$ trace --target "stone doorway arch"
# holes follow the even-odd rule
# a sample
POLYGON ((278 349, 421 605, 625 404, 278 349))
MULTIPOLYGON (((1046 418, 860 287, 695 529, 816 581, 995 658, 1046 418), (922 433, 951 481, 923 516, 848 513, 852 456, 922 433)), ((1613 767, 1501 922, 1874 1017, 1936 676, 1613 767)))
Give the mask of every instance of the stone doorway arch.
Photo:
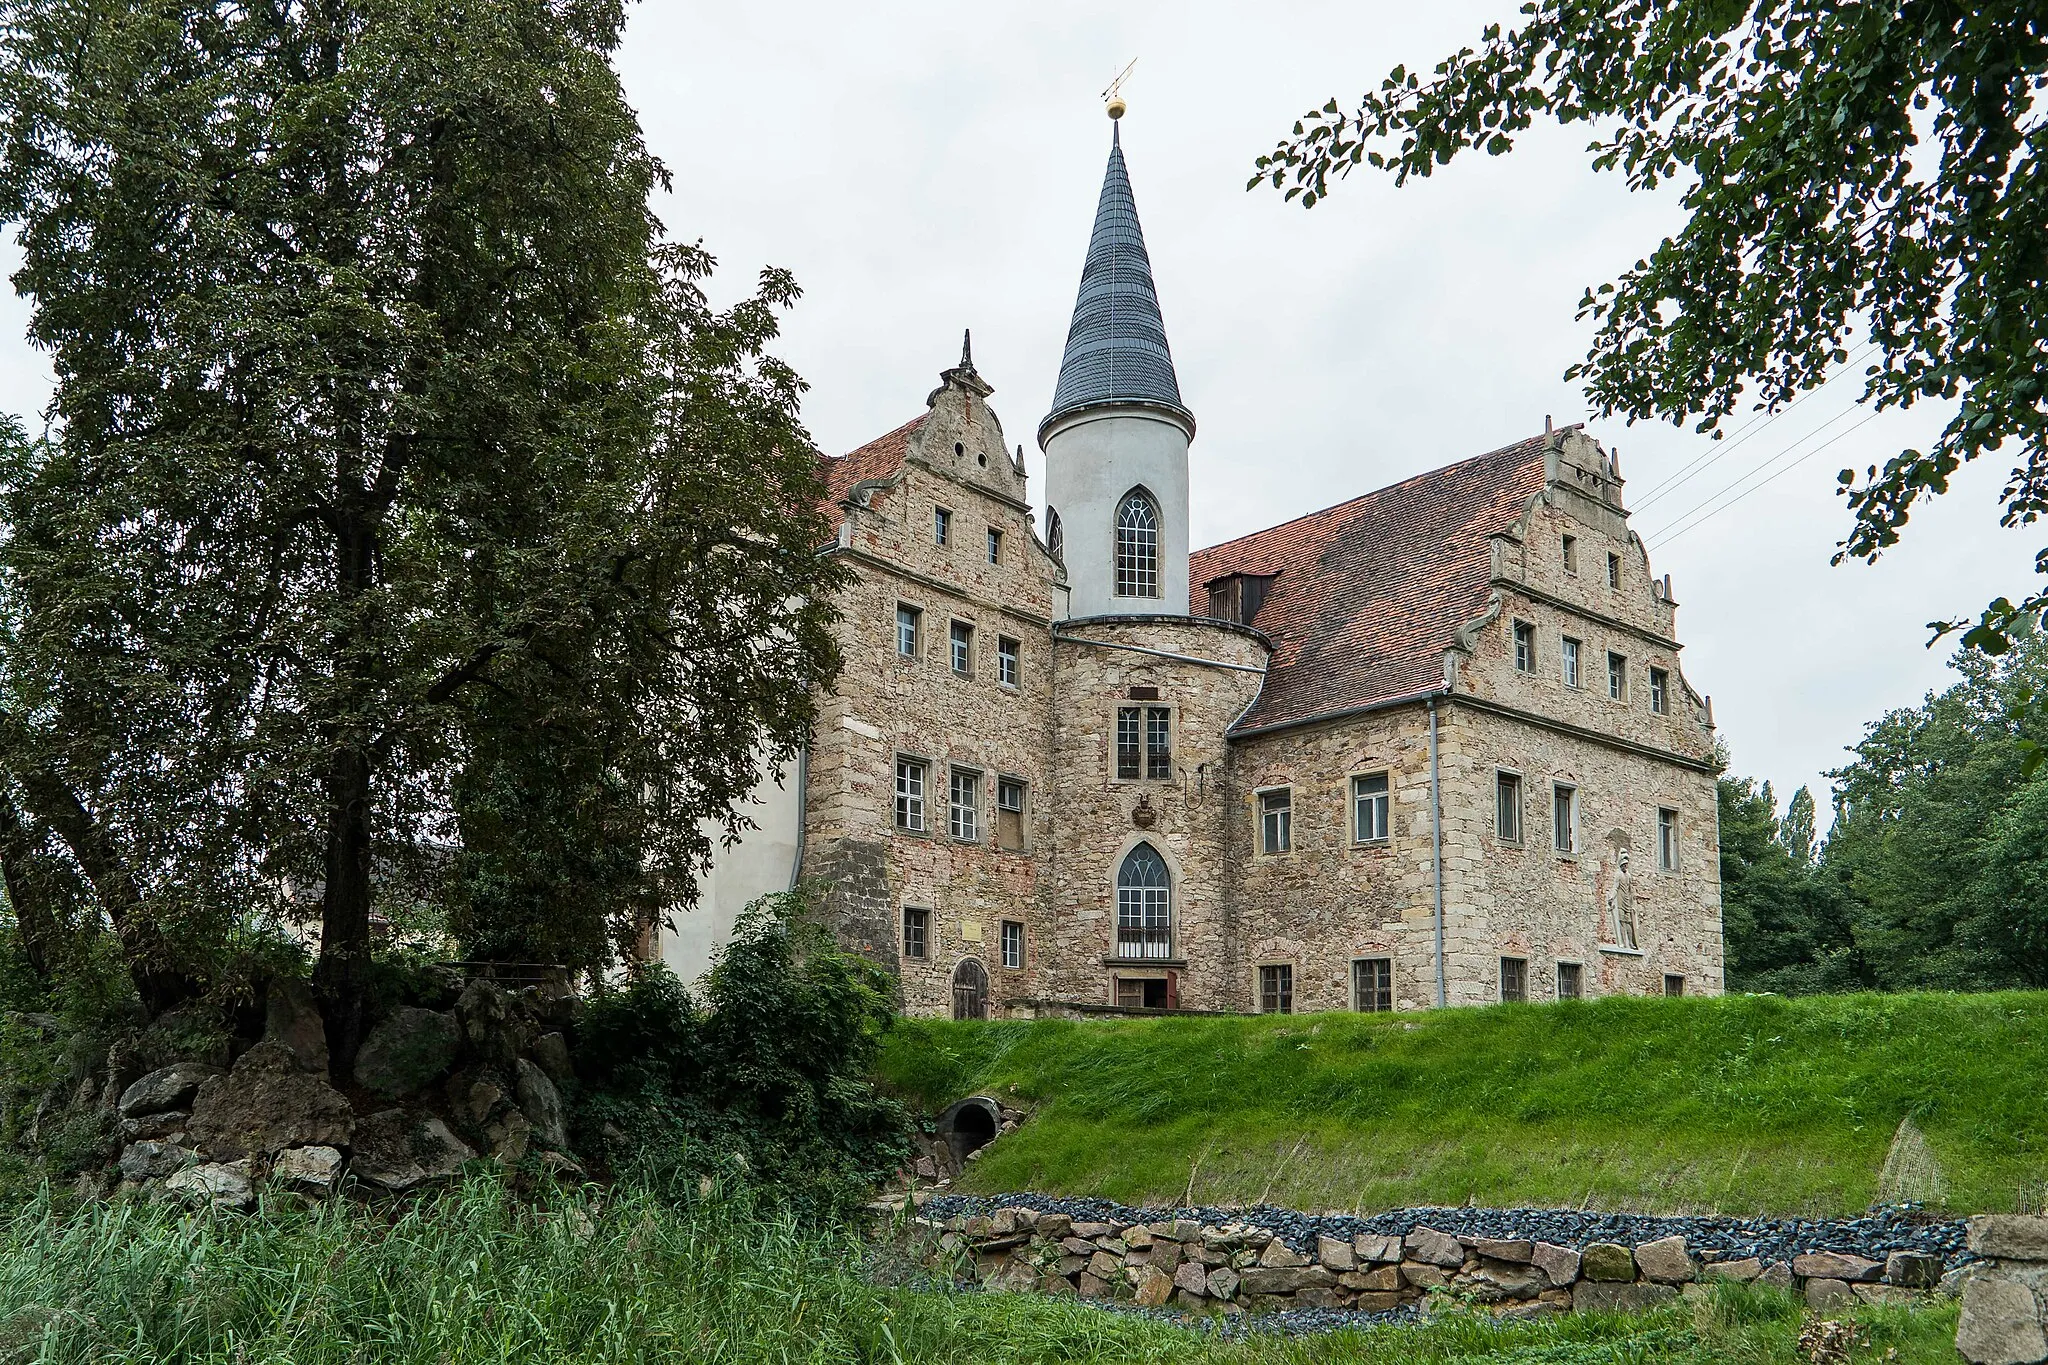
POLYGON ((957 965, 952 977, 953 997, 953 1018, 957 1020, 988 1018, 988 974, 978 959, 966 958, 957 965))

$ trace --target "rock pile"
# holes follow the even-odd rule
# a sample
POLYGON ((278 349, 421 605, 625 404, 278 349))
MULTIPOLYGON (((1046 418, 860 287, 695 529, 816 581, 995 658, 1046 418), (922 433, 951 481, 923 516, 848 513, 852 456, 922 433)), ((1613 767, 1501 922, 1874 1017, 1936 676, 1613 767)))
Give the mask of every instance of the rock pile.
POLYGON ((2048 1360, 2048 1216, 1992 1215, 1970 1220, 1968 1246, 1981 1259, 1970 1267, 1964 1280, 1957 1346, 1963 1357, 1974 1365, 2033 1365, 2048 1360))
POLYGON ((927 1265, 994 1290, 1134 1301, 1138 1306, 1225 1314, 1310 1309, 1379 1315, 1407 1312, 1439 1295, 1510 1317, 1556 1312, 1635 1310, 1699 1292, 1714 1279, 1771 1284, 1800 1291, 1815 1308, 1855 1302, 1896 1302, 1935 1288, 1945 1268, 1940 1258, 1914 1251, 1897 1251, 1882 1260, 1821 1250, 1776 1260, 1694 1248, 1677 1233, 1635 1244, 1598 1241, 1575 1247, 1533 1238, 1473 1236, 1419 1224, 1402 1233, 1361 1231, 1346 1237, 1319 1232, 1308 1247, 1242 1217, 1184 1217, 1094 1221, 1013 1203, 984 1213, 942 1213, 935 1200, 907 1222, 913 1250, 927 1265))

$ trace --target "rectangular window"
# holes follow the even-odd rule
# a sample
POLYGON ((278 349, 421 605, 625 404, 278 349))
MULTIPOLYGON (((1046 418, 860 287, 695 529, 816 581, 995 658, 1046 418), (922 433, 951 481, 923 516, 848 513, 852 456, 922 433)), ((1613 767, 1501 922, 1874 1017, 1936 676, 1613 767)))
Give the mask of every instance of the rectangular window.
POLYGON ((1558 1000, 1576 1000, 1583 998, 1582 967, 1579 963, 1558 962, 1557 967, 1556 995, 1558 1000))
POLYGON ((925 794, 926 764, 921 760, 898 758, 896 766, 896 823, 899 829, 922 833, 926 828, 925 811, 925 794))
POLYGON ((1515 620, 1513 628, 1516 670, 1526 673, 1533 673, 1537 670, 1536 651, 1536 634, 1534 624, 1515 620))
POLYGON ((1558 783, 1553 785, 1553 814, 1554 846, 1558 853, 1576 853, 1577 797, 1576 788, 1566 784, 1558 783))
POLYGON ((998 680, 1001 685, 1013 688, 1019 686, 1021 647, 1018 641, 1010 637, 998 636, 998 680))
POLYGON ((979 840, 979 800, 980 774, 971 770, 955 768, 950 771, 949 796, 949 832, 953 839, 970 842, 979 840))
POLYGON ((972 676, 972 653, 973 625, 959 621, 953 621, 950 626, 950 662, 952 670, 958 675, 964 677, 972 676))
POLYGON ((899 603, 896 613, 896 643, 899 656, 909 658, 916 657, 919 651, 922 613, 918 608, 899 603))
POLYGON ((1608 572, 1608 578, 1610 589, 1618 590, 1621 585, 1621 556, 1610 552, 1607 556, 1608 572))
POLYGON ((1386 958, 1356 959, 1352 965, 1354 1009, 1364 1012, 1391 1012, 1393 1008, 1393 996, 1391 959, 1386 958))
POLYGON ((1262 965, 1259 969, 1260 997, 1260 1008, 1262 1013, 1273 1014, 1292 1014, 1292 965, 1262 965))
POLYGON ((1562 560, 1565 573, 1576 574, 1578 570, 1577 539, 1574 535, 1566 534, 1561 537, 1562 560))
POLYGON ((1570 688, 1580 688, 1580 657, 1581 641, 1570 637, 1562 637, 1562 676, 1564 685, 1570 688))
POLYGON ((1291 850, 1291 789, 1281 789, 1261 793, 1259 797, 1261 841, 1261 852, 1268 855, 1285 853, 1291 850))
POLYGON ((1522 843, 1522 780, 1519 775, 1500 771, 1497 775, 1496 804, 1496 826, 1498 839, 1504 843, 1518 844, 1522 843))
POLYGON ((1024 965, 1024 924, 1016 921, 1002 921, 1000 928, 1000 946, 1002 967, 1008 970, 1021 970, 1024 965))
POLYGON ((906 906, 903 911, 903 954, 905 958, 921 960, 927 957, 927 948, 930 912, 926 909, 906 906))
POLYGON ((1664 994, 1668 997, 1682 997, 1685 993, 1685 976, 1677 974, 1665 974, 1664 979, 1664 994))
POLYGON ((1389 777, 1385 772, 1354 777, 1352 783, 1354 814, 1354 841, 1360 843, 1386 842, 1389 838, 1389 777))
POLYGON ((1649 671, 1650 693, 1650 707, 1653 712, 1662 714, 1668 711, 1668 674, 1664 669, 1652 668, 1649 671))
POLYGON ((944 508, 934 508, 934 543, 939 546, 949 545, 951 512, 944 508))
POLYGON ((1003 535, 999 529, 990 526, 987 531, 987 559, 990 564, 1000 564, 1003 535))
POLYGON ((1119 780, 1137 780, 1141 775, 1141 707, 1118 707, 1116 715, 1116 775, 1119 780))
POLYGON ((1150 707, 1146 709, 1145 728, 1146 754, 1146 778, 1153 780, 1169 780, 1172 775, 1171 710, 1165 707, 1150 707))
POLYGON ((1500 998, 1502 1002, 1525 1002, 1527 998, 1527 960, 1522 958, 1502 957, 1500 961, 1500 998))
POLYGON ((997 784, 997 847, 1009 851, 1021 851, 1025 848, 1024 832, 1025 784, 1021 779, 999 776, 997 784))
POLYGON ((1621 701, 1626 700, 1627 668, 1627 660, 1625 655, 1610 651, 1607 656, 1608 672, 1608 687, 1611 699, 1621 701))
POLYGON ((1675 809, 1659 808, 1657 815, 1657 840, 1659 869, 1669 872, 1677 870, 1678 848, 1678 813, 1675 809))

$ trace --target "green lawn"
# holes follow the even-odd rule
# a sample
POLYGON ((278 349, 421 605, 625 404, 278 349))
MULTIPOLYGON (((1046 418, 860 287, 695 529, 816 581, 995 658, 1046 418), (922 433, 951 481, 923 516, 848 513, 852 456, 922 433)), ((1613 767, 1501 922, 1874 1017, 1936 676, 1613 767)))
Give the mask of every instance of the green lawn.
POLYGON ((1965 1212, 2040 1208, 2048 1194, 2048 993, 1607 1000, 1410 1014, 977 1023, 909 1020, 892 1035, 883 1070, 889 1084, 928 1107, 983 1090, 1032 1105, 1032 1120, 989 1150, 964 1177, 963 1188, 1098 1195, 1134 1203, 1272 1202, 1315 1211, 1463 1203, 1818 1215, 1860 1212, 1871 1204, 1893 1135, 1907 1116, 1923 1131, 1945 1181, 1945 1207, 1965 1212))
MULTIPOLYGON (((1052 1299, 881 1288, 858 1272, 864 1249, 852 1236, 796 1227, 731 1200, 683 1211, 628 1193, 526 1206, 482 1179, 427 1203, 389 1214, 334 1205, 309 1215, 280 1201, 254 1216, 190 1217, 159 1205, 99 1205, 65 1215, 37 1205, 0 1218, 0 1360, 17 1365, 503 1365, 644 1362, 648 1365, 1068 1365, 1073 1362, 1175 1365, 1442 1365, 1481 1361, 1509 1365, 1718 1365, 1806 1365, 1797 1343, 1805 1313, 1790 1296, 1728 1285, 1706 1300, 1635 1318, 1569 1316, 1520 1327, 1454 1312, 1423 1327, 1393 1326, 1307 1338, 1224 1342, 1176 1325, 1052 1299)), ((1928 1365, 1953 1361, 1954 1306, 1857 1309, 1857 1364, 1928 1365)))

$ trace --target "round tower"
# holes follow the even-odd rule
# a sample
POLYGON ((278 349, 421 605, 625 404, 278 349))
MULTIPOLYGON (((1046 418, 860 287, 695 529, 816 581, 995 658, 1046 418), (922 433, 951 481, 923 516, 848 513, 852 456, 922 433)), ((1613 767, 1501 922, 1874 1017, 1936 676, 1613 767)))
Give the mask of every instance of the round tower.
MULTIPOLYGON (((1115 122, 1112 147, 1051 410, 1038 427, 1038 441, 1047 458, 1048 537, 1062 552, 1069 585, 1068 617, 1128 614, 1189 614, 1188 448, 1196 430, 1194 416, 1182 402, 1115 122)), ((1111 105, 1112 120, 1124 112, 1118 100, 1111 105)))

